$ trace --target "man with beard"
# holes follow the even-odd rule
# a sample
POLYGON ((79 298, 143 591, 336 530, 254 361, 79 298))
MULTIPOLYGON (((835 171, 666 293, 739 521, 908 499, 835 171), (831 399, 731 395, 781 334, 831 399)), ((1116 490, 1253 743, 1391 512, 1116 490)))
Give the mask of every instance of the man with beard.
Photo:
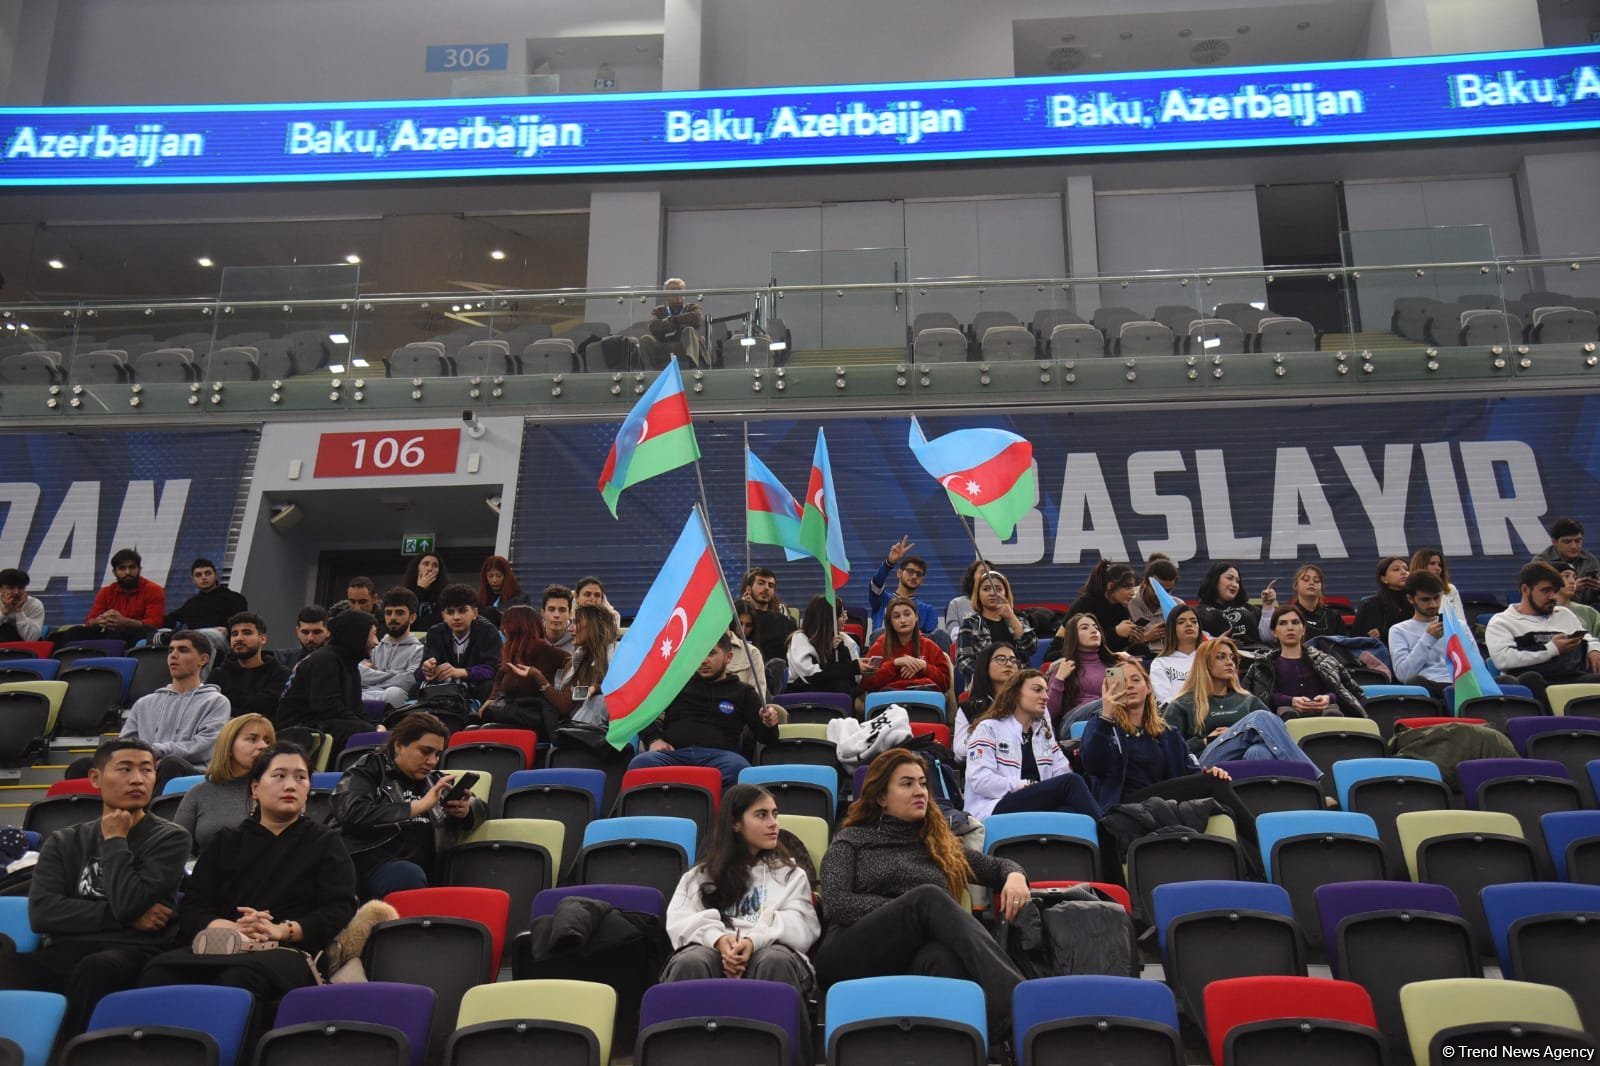
POLYGON ((299 646, 276 653, 279 661, 292 671, 308 656, 325 645, 330 637, 329 623, 330 615, 328 610, 320 605, 312 604, 302 608, 297 615, 295 634, 299 646))
POLYGON ((66 627, 52 634, 51 639, 58 647, 72 640, 106 638, 120 639, 130 644, 147 637, 162 625, 165 614, 165 598, 163 587, 142 577, 142 558, 135 550, 126 548, 118 551, 110 558, 115 581, 98 590, 84 626, 66 627))
POLYGON ((268 638, 267 626, 262 616, 249 612, 241 612, 228 619, 228 635, 231 657, 215 668, 210 679, 229 700, 234 717, 253 712, 271 719, 275 716, 279 701, 290 678, 290 672, 266 646, 268 638))
POLYGON ((359 669, 377 643, 377 622, 371 614, 348 609, 331 621, 328 643, 305 657, 297 666, 273 719, 280 740, 295 743, 310 751, 315 748, 309 731, 319 731, 333 735, 333 750, 340 750, 349 736, 375 728, 363 713, 359 669))
POLYGON ((755 567, 746 573, 739 599, 750 601, 752 609, 753 633, 747 635, 767 660, 786 658, 788 636, 799 627, 796 619, 778 598, 776 573, 765 567, 755 567))
POLYGON ((248 610, 248 603, 243 595, 219 583, 215 564, 207 558, 198 558, 191 564, 191 576, 196 592, 179 607, 165 617, 163 624, 169 628, 179 628, 225 631, 232 616, 248 610))
POLYGON ((414 593, 401 585, 387 590, 382 599, 382 618, 384 635, 372 651, 370 658, 361 664, 362 699, 367 700, 383 700, 395 709, 412 700, 418 684, 415 674, 422 661, 425 645, 411 632, 417 616, 418 601, 414 593))
POLYGON ((1453 672, 1446 653, 1442 619, 1440 614, 1444 593, 1444 583, 1431 572, 1419 570, 1409 574, 1403 591, 1414 612, 1413 617, 1390 626, 1388 641, 1396 680, 1405 684, 1420 684, 1437 697, 1443 698, 1444 689, 1453 681, 1453 672))

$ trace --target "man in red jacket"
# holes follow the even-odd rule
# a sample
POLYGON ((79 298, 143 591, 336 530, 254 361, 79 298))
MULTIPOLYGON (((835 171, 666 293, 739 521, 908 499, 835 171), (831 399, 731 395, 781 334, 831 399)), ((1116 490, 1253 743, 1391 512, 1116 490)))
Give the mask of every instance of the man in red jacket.
POLYGON ((131 644, 148 636, 161 626, 165 613, 165 599, 163 587, 141 577, 142 558, 135 550, 125 548, 116 552, 110 561, 116 581, 103 587, 97 592, 84 626, 60 630, 51 637, 58 642, 69 639, 118 638, 131 644))

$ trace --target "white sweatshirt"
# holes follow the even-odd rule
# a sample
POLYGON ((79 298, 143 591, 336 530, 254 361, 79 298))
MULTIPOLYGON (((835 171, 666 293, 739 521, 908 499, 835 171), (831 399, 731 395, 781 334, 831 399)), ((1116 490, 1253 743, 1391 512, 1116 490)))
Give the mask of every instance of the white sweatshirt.
MULTIPOLYGON (((1486 627, 1485 643, 1497 669, 1507 672, 1523 670, 1555 659, 1558 654, 1553 642, 1555 636, 1584 630, 1583 624, 1569 608, 1556 605, 1550 615, 1526 615, 1513 605, 1492 617, 1486 627), (1525 645, 1534 647, 1518 648, 1519 637, 1525 645)), ((1584 640, 1584 654, 1600 650, 1600 638, 1591 633, 1584 640)))
POLYGON ((750 868, 750 887, 738 904, 726 913, 704 906, 702 891, 707 879, 705 867, 697 864, 681 878, 666 913, 666 930, 675 950, 694 944, 713 948, 719 938, 732 932, 752 942, 755 951, 778 942, 804 955, 820 937, 821 929, 808 879, 797 865, 759 863, 750 868))

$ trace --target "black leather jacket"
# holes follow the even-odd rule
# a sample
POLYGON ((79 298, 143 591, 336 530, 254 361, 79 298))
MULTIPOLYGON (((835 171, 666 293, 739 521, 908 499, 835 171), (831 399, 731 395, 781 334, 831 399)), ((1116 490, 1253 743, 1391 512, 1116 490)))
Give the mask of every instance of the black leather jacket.
MULTIPOLYGON (((388 752, 380 748, 358 759, 340 781, 332 798, 335 827, 339 830, 358 869, 364 872, 407 851, 406 831, 428 820, 433 824, 433 856, 440 856, 487 820, 487 806, 474 796, 469 817, 462 819, 448 817, 441 803, 424 815, 412 818, 410 802, 403 797, 406 787, 419 794, 424 782, 408 780, 399 770, 388 752)), ((426 777, 427 786, 435 785, 445 774, 436 770, 426 777)))

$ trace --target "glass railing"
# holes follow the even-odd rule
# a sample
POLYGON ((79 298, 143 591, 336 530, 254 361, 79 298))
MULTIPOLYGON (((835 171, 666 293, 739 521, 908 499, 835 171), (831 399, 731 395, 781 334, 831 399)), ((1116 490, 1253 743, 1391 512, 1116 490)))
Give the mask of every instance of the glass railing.
POLYGON ((910 394, 931 403, 981 402, 984 394, 1048 401, 1055 394, 1179 394, 1199 388, 1327 389, 1347 383, 1577 376, 1595 373, 1600 309, 1600 257, 1439 262, 1358 268, 1307 268, 1017 279, 914 279, 899 283, 778 284, 743 289, 497 292, 127 303, 0 305, 0 417, 41 414, 445 407, 466 403, 583 407, 628 401, 674 353, 696 392, 732 408, 774 406, 793 400, 871 404, 910 394), (667 310, 681 296, 691 317, 667 310))

